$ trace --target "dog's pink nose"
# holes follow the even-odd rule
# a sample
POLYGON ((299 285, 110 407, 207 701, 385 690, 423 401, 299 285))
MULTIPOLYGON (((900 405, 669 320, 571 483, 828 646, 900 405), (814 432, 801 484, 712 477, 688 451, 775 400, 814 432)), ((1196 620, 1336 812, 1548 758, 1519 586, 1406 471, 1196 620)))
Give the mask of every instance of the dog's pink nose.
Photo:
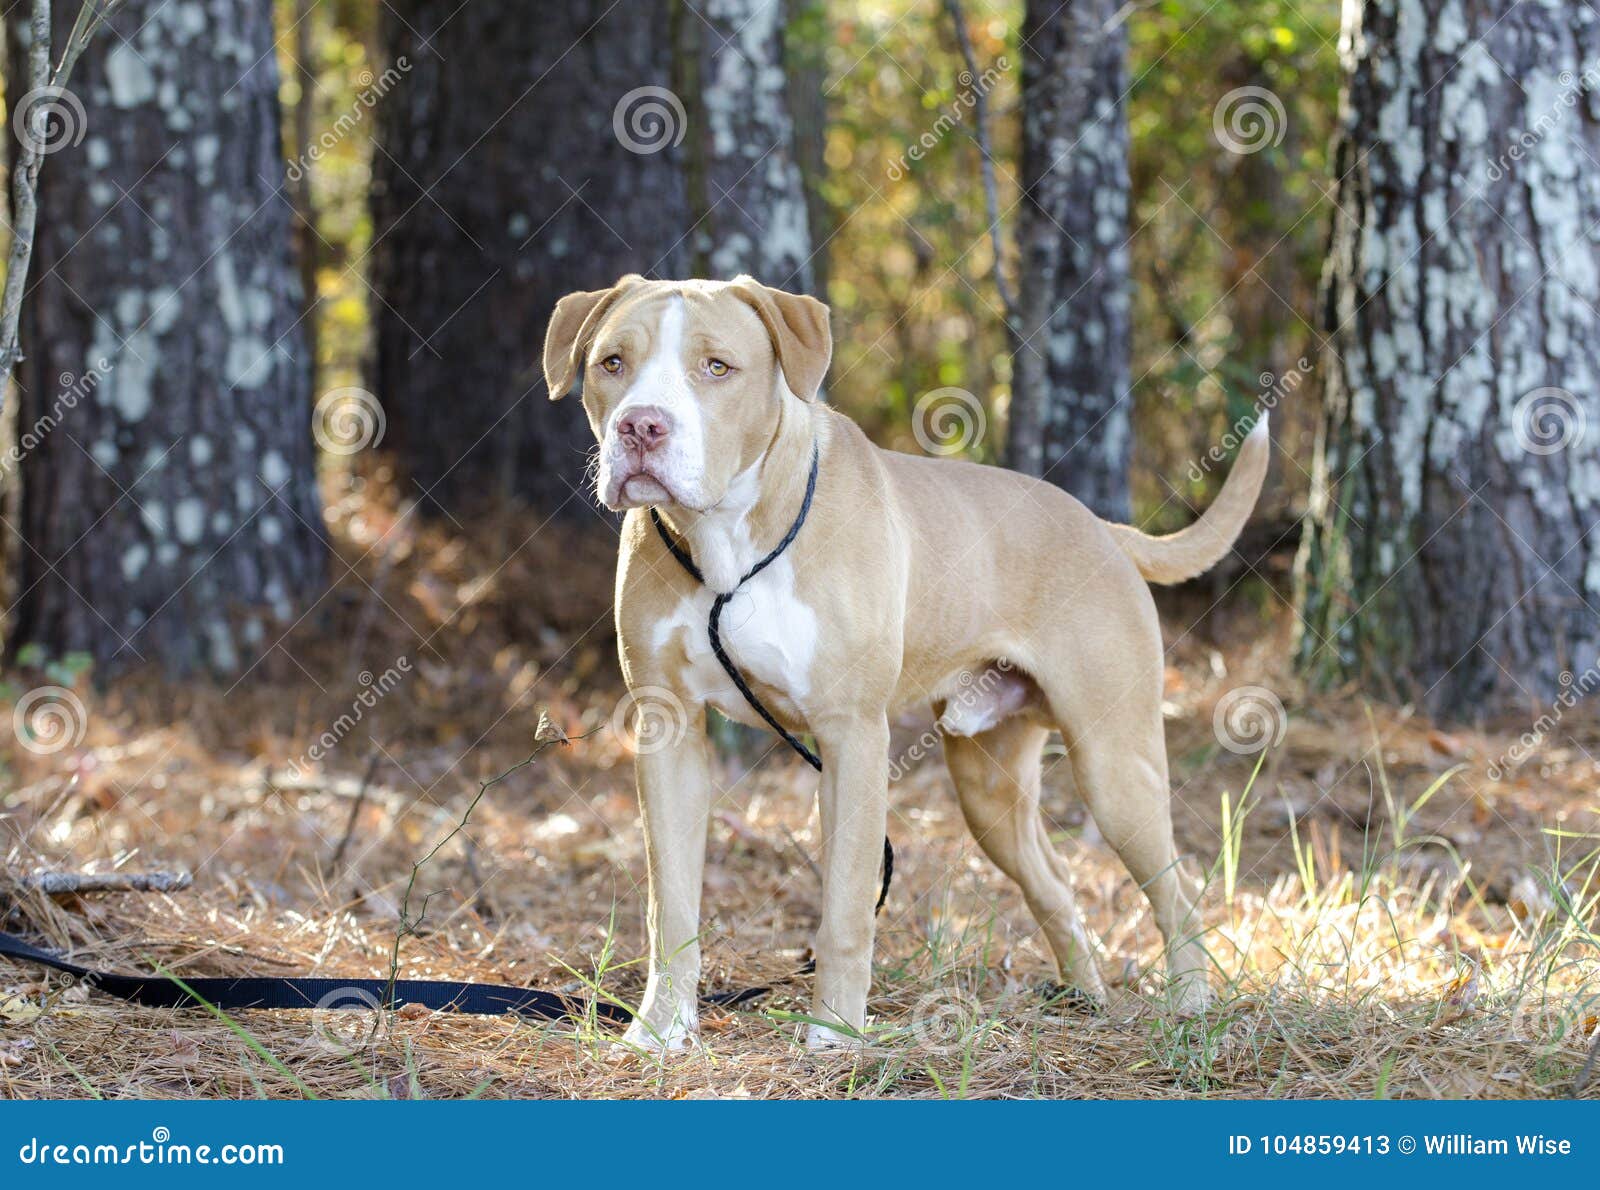
POLYGON ((672 422, 667 412, 657 407, 639 406, 624 411, 617 424, 617 432, 626 445, 642 452, 649 452, 661 446, 670 436, 672 422))

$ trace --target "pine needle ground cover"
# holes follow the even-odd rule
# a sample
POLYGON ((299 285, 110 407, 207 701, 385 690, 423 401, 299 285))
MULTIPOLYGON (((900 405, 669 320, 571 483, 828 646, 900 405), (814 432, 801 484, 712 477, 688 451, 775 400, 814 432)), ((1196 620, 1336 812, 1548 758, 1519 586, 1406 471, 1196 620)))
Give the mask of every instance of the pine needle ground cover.
MULTIPOLYGON (((697 1050, 661 1058, 616 1050, 616 1032, 590 1021, 541 1023, 404 1010, 209 1013, 135 1008, 0 961, 0 1095, 22 1098, 457 1097, 1543 1097, 1600 1094, 1584 1069, 1600 1025, 1596 781, 1600 726, 1547 707, 1485 730, 1440 729, 1406 710, 1339 693, 1305 696, 1284 670, 1290 617, 1269 582, 1255 593, 1281 611, 1246 645, 1206 600, 1166 605, 1168 728, 1179 844, 1208 882, 1203 925, 1216 1002, 1202 1017, 1174 1018, 1161 1005, 1158 938, 1145 902, 1082 811, 1058 748, 1047 759, 1045 805, 1114 990, 1101 1011, 1059 994, 1046 948, 1013 887, 977 852, 923 725, 905 724, 894 743, 907 757, 891 790, 897 880, 880 920, 869 1033, 858 1053, 813 1057, 798 1043, 810 982, 802 972, 819 912, 814 774, 763 736, 723 740, 707 873, 705 959, 708 990, 770 985, 772 993, 744 1010, 708 1012, 697 1050), (1243 688, 1276 698, 1260 751, 1240 751, 1227 719, 1243 688)), ((245 684, 122 682, 110 693, 42 658, 32 678, 70 690, 82 709, 65 746, 9 735, 3 800, 4 926, 100 967, 179 974, 386 975, 508 982, 636 1002, 642 987, 644 853, 610 623, 611 537, 604 524, 552 529, 511 513, 457 536, 418 528, 376 480, 330 493, 331 520, 345 577, 323 608, 290 631, 245 684), (26 880, 33 872, 192 871, 192 887, 168 892, 44 894, 26 880), (477 798, 481 785, 534 751, 539 720, 569 736, 477 798), (553 567, 565 576, 559 605, 533 603, 553 567)))

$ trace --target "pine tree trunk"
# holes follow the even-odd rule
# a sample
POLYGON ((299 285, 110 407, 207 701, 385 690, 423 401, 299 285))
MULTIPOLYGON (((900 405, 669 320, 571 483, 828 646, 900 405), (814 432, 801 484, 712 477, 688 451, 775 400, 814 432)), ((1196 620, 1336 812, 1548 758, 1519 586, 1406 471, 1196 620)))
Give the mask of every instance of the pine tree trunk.
POLYGON ((593 442, 578 401, 548 402, 538 367, 540 347, 553 304, 568 291, 606 287, 628 271, 655 277, 682 276, 688 267, 690 219, 683 173, 686 112, 673 87, 671 5, 663 0, 616 6, 606 0, 530 5, 504 0, 394 0, 380 12, 382 44, 404 79, 378 103, 373 187, 376 344, 372 388, 387 410, 387 438, 415 495, 458 517, 486 496, 518 495, 551 512, 590 516, 584 473, 593 442))
POLYGON ((1538 703, 1562 690, 1562 673, 1592 666, 1600 643, 1600 550, 1592 535, 1600 489, 1600 272, 1596 266, 1600 92, 1600 17, 1584 5, 1466 4, 1458 0, 1368 0, 1346 7, 1347 80, 1336 153, 1338 212, 1325 281, 1325 317, 1332 347, 1311 525, 1301 561, 1302 659, 1319 676, 1392 680, 1395 691, 1441 713, 1468 714, 1509 702, 1538 703))
POLYGON ((828 91, 827 53, 831 46, 831 35, 827 24, 828 0, 789 0, 785 39, 785 65, 789 78, 789 104, 794 126, 795 152, 805 196, 809 236, 813 254, 810 263, 812 295, 826 299, 829 277, 829 253, 825 250, 839 221, 822 189, 827 175, 826 148, 832 103, 828 91))
MULTIPOLYGON (((13 647, 36 641, 53 655, 86 651, 105 676, 146 660, 174 673, 236 671, 323 586, 325 553, 310 426, 309 375, 300 328, 301 296, 291 254, 271 5, 267 0, 131 1, 89 47, 70 82, 85 115, 83 142, 51 154, 41 173, 33 290, 24 308, 17 447, 5 463, 18 471, 20 488, 19 603, 11 637, 13 647)), ((70 4, 55 17, 58 43, 78 8, 70 4)), ((16 63, 24 34, 13 20, 8 43, 16 63)), ((19 104, 21 71, 9 70, 10 102, 19 104)))
POLYGON ((1129 516, 1127 473, 1130 444, 1130 332, 1128 230, 1128 137, 1124 102, 1127 37, 1119 0, 1027 0, 1023 34, 1023 184, 1026 192, 1019 215, 1020 276, 1018 286, 1020 344, 1016 348, 1006 461, 1013 469, 1044 477, 1075 494, 1100 515, 1123 521, 1129 516))
POLYGON ((684 21, 685 47, 698 72, 698 86, 687 89, 697 100, 691 125, 690 186, 695 211, 705 213, 695 227, 695 268, 700 275, 725 279, 745 272, 767 285, 796 292, 812 292, 814 281, 809 215, 797 153, 795 126, 789 102, 784 33, 786 9, 797 5, 779 0, 708 0, 684 21))

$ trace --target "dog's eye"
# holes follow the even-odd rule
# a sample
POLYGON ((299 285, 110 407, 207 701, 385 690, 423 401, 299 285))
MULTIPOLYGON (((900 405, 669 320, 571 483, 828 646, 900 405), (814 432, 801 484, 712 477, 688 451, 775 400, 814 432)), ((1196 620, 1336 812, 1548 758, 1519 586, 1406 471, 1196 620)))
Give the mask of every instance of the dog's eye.
POLYGON ((622 370, 623 362, 620 356, 616 354, 612 354, 601 361, 600 367, 609 374, 615 375, 622 370))
POLYGON ((730 365, 721 359, 712 358, 707 361, 706 368, 709 374, 714 377, 720 377, 725 376, 732 370, 730 365))

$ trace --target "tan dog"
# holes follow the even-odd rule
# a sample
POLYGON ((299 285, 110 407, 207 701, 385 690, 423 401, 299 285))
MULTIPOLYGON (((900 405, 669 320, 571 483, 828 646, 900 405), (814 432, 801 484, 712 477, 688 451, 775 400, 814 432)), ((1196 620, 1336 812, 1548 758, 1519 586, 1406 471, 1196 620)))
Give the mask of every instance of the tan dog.
POLYGON ((704 708, 761 725, 708 648, 707 621, 714 593, 734 591, 721 620, 723 644, 760 699, 791 731, 812 733, 824 763, 820 793, 823 885, 813 1015, 841 1027, 810 1026, 812 1047, 858 1037, 866 1022, 881 848, 886 829, 889 719, 906 706, 931 706, 941 718, 947 760, 967 822, 983 850, 1022 890, 1068 981, 1094 998, 1105 992, 1065 863, 1051 847, 1039 809, 1042 744, 1053 727, 1066 740, 1076 785, 1102 833, 1147 894, 1166 942, 1171 986, 1181 1008, 1204 1004, 1205 965, 1192 890, 1177 870, 1162 722, 1163 641, 1148 582, 1177 582, 1206 570, 1225 554, 1249 516, 1269 464, 1265 420, 1252 432, 1215 504, 1193 527, 1161 539, 1102 521, 1060 488, 1001 469, 879 449, 848 418, 815 401, 832 351, 827 307, 753 282, 651 281, 629 275, 607 290, 570 294, 555 307, 542 358, 551 398, 561 398, 581 377, 583 404, 599 445, 598 496, 609 509, 625 509, 615 603, 622 668, 630 690, 687 707, 691 728, 636 758, 648 856, 650 971, 640 1013, 626 1040, 651 1047, 677 1047, 696 1032, 702 877, 712 791, 704 708), (821 459, 813 506, 798 536, 778 560, 741 587, 739 578, 778 544, 800 511, 813 450, 821 459), (643 509, 653 505, 705 577, 701 586, 673 559, 643 509))

